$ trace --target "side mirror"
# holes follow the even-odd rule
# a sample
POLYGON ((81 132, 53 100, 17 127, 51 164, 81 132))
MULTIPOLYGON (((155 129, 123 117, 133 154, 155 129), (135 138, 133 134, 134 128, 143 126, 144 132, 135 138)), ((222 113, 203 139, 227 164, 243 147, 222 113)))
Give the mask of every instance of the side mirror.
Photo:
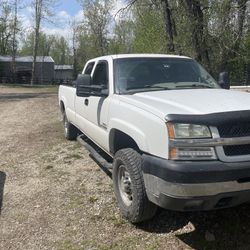
POLYGON ((92 79, 90 75, 83 74, 79 74, 76 81, 76 95, 80 97, 98 96, 101 97, 107 97, 109 92, 106 85, 92 85, 92 79))
POLYGON ((91 76, 86 74, 79 74, 76 81, 76 95, 82 97, 88 97, 89 95, 89 87, 91 86, 92 82, 91 76))
POLYGON ((90 75, 84 74, 79 74, 76 81, 76 85, 81 86, 88 86, 92 84, 92 80, 90 75))
POLYGON ((88 88, 88 92, 89 94, 87 95, 91 96, 106 97, 109 95, 109 89, 108 91, 107 86, 103 85, 90 85, 88 88))
POLYGON ((219 80, 218 82, 221 87, 221 88, 226 89, 230 89, 230 85, 229 76, 228 72, 221 72, 219 75, 219 80))
POLYGON ((91 87, 91 91, 90 95, 94 96, 107 97, 109 95, 109 91, 106 85, 97 85, 99 86, 92 85, 91 87))

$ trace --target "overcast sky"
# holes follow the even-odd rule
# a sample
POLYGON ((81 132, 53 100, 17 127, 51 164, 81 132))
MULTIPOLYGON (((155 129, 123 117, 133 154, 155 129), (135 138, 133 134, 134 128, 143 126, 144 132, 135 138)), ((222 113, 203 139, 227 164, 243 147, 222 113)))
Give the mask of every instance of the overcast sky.
MULTIPOLYGON (((54 22, 44 22, 42 26, 42 31, 48 34, 61 35, 68 39, 70 36, 69 22, 73 20, 74 19, 78 21, 82 20, 83 15, 82 8, 77 0, 58 0, 58 3, 54 11, 55 15, 56 16, 52 18, 54 22)), ((23 28, 27 31, 31 31, 32 24, 31 21, 32 20, 31 16, 32 10, 30 6, 29 5, 22 10, 21 10, 20 14, 22 22, 21 21, 23 28)), ((119 9, 123 7, 125 4, 124 5, 125 0, 113 0, 114 2, 114 9, 111 13, 116 13, 119 9)), ((29 2, 29 0, 25 0, 21 3, 28 2, 29 2)))

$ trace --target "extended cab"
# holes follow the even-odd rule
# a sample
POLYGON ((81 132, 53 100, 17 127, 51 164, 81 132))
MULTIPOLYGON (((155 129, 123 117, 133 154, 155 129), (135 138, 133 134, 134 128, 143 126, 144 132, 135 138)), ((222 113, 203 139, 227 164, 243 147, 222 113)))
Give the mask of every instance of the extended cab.
POLYGON ((112 175, 115 193, 121 212, 129 221, 136 223, 153 217, 157 206, 169 209, 183 211, 218 209, 237 205, 250 200, 250 94, 243 92, 226 90, 220 87, 228 88, 226 77, 222 77, 220 85, 194 60, 185 56, 134 54, 130 55, 121 55, 105 56, 88 61, 81 75, 78 76, 75 87, 65 86, 59 86, 59 101, 64 120, 65 134, 66 139, 76 139, 77 135, 82 133, 104 151, 112 165, 112 175))

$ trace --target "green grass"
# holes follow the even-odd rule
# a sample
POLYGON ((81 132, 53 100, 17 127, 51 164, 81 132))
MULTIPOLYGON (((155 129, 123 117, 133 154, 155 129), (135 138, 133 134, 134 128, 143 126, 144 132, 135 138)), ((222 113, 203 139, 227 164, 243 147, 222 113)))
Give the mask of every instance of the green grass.
POLYGON ((108 217, 108 221, 109 219, 111 223, 116 227, 120 227, 128 223, 127 222, 125 219, 124 219, 119 215, 120 216, 115 215, 111 215, 113 216, 108 217))
POLYGON ((88 200, 90 201, 88 202, 94 203, 99 199, 95 196, 90 196, 88 200))

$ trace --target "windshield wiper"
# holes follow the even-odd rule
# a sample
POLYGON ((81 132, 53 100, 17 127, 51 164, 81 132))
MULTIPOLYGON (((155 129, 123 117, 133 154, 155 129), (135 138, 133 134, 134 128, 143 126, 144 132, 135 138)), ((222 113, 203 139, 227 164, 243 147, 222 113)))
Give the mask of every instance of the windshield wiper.
POLYGON ((161 86, 147 85, 145 85, 144 88, 154 88, 159 89, 168 90, 171 88, 161 86))
POLYGON ((183 88, 181 87, 185 88, 190 87, 194 87, 209 88, 214 88, 211 86, 206 84, 202 84, 196 83, 198 84, 194 84, 182 85, 177 85, 174 87, 179 88, 183 88))
POLYGON ((127 90, 137 90, 152 89, 157 89, 168 90, 171 88, 158 86, 148 85, 144 85, 146 86, 143 86, 139 88, 138 87, 134 88, 127 88, 127 90))
POLYGON ((122 93, 125 94, 129 95, 138 93, 143 92, 157 91, 166 90, 172 90, 172 88, 171 88, 156 86, 149 85, 147 86, 147 85, 140 88, 136 87, 138 88, 127 88, 126 92, 122 93))

